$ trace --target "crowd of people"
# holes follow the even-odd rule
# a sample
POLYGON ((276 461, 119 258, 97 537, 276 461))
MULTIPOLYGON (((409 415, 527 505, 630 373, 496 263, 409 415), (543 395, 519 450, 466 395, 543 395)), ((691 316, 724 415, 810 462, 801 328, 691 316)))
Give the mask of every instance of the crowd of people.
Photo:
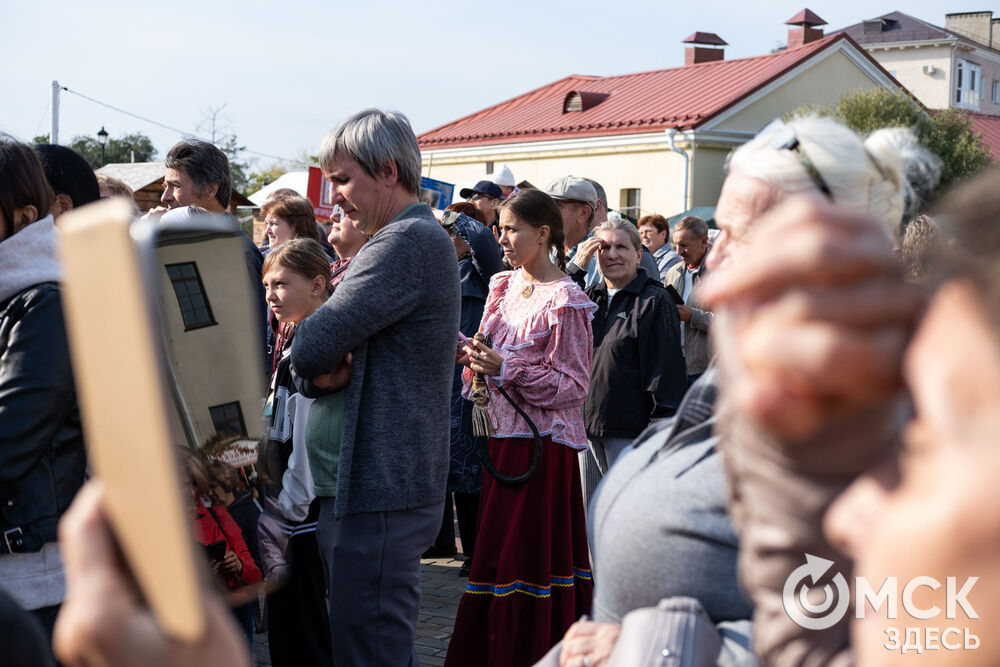
MULTIPOLYGON (((196 645, 171 640, 155 623, 102 515, 100 481, 87 481, 86 455, 59 298, 58 216, 104 197, 132 197, 126 185, 95 174, 71 149, 0 140, 0 604, 14 663, 197 665, 248 664, 254 634, 266 632, 273 665, 415 665, 421 558, 456 554, 456 515, 467 583, 458 607, 446 665, 639 665, 637 656, 676 657, 691 665, 883 665, 906 657, 883 646, 892 624, 937 631, 933 621, 878 618, 808 629, 789 611, 786 581, 809 555, 833 563, 821 587, 837 573, 869 581, 979 577, 963 627, 984 640, 977 649, 937 655, 970 664, 994 665, 1000 657, 986 626, 1000 599, 996 554, 1000 509, 992 483, 1000 409, 1000 173, 989 171, 928 210, 916 193, 933 191, 941 164, 904 128, 883 129, 865 138, 828 117, 775 121, 730 156, 712 230, 701 218, 646 215, 633 222, 610 210, 603 187, 595 179, 555 174, 544 190, 516 183, 509 167, 461 192, 463 200, 437 212, 419 200, 421 153, 406 117, 369 108, 342 121, 322 141, 318 160, 336 205, 330 221, 317 221, 312 204, 294 191, 276 191, 261 208, 266 233, 260 248, 244 239, 248 278, 258 290, 268 378, 259 443, 226 433, 182 452, 193 534, 223 590, 267 581, 267 597, 227 609, 215 593, 205 592, 209 633, 196 645)), ((184 140, 168 153, 162 206, 145 213, 146 224, 203 213, 227 216, 231 189, 225 154, 204 141, 184 140)))

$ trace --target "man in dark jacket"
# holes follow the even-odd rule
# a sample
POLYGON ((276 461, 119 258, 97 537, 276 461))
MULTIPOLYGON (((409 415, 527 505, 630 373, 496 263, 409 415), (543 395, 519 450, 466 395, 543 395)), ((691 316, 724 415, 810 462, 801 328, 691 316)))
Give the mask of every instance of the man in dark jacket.
POLYGON ((595 228, 594 238, 599 239, 598 261, 604 281, 587 290, 588 296, 599 306, 592 322, 595 348, 592 365, 590 387, 582 409, 591 447, 579 455, 584 482, 584 500, 587 504, 598 483, 620 453, 655 419, 672 416, 687 390, 684 361, 681 352, 677 310, 657 276, 649 277, 639 265, 641 246, 638 230, 627 220, 610 220, 595 228))

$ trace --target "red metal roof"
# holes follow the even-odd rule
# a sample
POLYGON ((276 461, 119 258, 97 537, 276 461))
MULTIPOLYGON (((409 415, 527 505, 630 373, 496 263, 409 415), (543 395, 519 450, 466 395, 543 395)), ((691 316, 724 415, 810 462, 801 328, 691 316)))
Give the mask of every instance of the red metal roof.
POLYGON ((683 43, 687 43, 713 45, 724 46, 729 45, 721 37, 714 33, 697 31, 681 41, 683 43))
POLYGON ((827 22, 807 8, 802 10, 784 23, 787 25, 804 25, 811 26, 826 25, 827 22))
POLYGON ((570 138, 655 132, 671 128, 684 129, 696 128, 819 52, 843 40, 850 42, 859 52, 874 62, 870 56, 843 33, 826 37, 798 48, 750 58, 717 61, 625 75, 603 77, 572 75, 418 135, 419 145, 425 149, 463 146, 514 143, 570 138), (584 111, 563 113, 563 105, 567 94, 574 91, 606 94, 607 98, 584 111))
POLYGON ((990 150, 995 161, 1000 160, 1000 116, 995 116, 978 113, 970 113, 970 117, 973 130, 982 135, 983 141, 990 150))

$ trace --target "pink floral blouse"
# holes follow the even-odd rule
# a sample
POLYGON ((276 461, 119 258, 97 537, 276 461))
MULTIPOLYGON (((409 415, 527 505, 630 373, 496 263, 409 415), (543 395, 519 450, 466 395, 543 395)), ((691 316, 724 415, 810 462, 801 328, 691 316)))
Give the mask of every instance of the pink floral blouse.
MULTIPOLYGON (((588 443, 581 414, 581 406, 588 391, 593 347, 591 320, 597 307, 568 276, 548 283, 533 284, 526 281, 520 270, 498 273, 492 278, 480 330, 492 335, 494 348, 505 357, 499 378, 489 378, 490 411, 496 431, 495 437, 533 437, 530 428, 493 386, 493 381, 498 382, 529 416, 542 435, 551 435, 552 440, 577 449, 585 449, 588 443)), ((465 368, 463 395, 471 397, 472 370, 465 368)))

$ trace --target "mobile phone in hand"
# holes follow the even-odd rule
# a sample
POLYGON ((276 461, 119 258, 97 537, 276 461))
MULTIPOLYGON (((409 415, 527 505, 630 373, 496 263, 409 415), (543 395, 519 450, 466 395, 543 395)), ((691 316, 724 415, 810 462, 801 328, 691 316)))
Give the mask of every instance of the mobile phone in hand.
POLYGON ((684 304, 684 300, 673 285, 666 285, 666 289, 676 305, 680 305, 684 304))
POLYGON ((219 540, 203 546, 210 561, 216 561, 221 563, 224 559, 227 549, 225 540, 219 540))

